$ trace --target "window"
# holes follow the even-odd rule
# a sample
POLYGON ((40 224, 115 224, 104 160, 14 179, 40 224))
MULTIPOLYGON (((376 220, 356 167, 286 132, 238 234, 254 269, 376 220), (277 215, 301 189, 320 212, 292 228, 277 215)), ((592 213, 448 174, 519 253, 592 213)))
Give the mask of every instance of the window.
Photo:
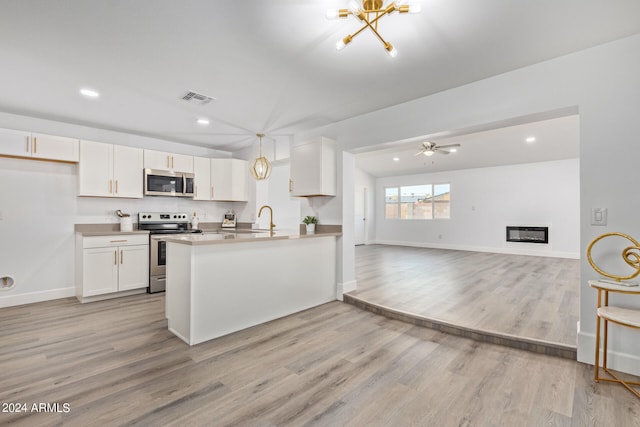
POLYGON ((425 184, 418 185, 395 187, 385 187, 385 219, 450 219, 450 184, 425 184))

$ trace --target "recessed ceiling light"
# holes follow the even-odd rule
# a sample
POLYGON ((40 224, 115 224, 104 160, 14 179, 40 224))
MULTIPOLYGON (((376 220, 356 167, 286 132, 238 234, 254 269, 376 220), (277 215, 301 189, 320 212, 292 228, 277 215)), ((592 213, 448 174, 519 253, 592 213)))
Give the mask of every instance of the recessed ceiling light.
POLYGON ((206 118, 198 118, 197 121, 198 124, 204 126, 206 126, 210 124, 210 120, 206 118))
POLYGON ((534 137, 529 137, 524 140, 528 143, 532 143, 536 141, 536 138, 534 137))
POLYGON ((96 90, 86 88, 82 88, 80 91, 81 94, 86 97, 91 98, 98 98, 99 96, 99 92, 95 91, 96 90))
POLYGON ((393 160, 393 161, 398 162, 400 159, 398 157, 394 157, 393 160))

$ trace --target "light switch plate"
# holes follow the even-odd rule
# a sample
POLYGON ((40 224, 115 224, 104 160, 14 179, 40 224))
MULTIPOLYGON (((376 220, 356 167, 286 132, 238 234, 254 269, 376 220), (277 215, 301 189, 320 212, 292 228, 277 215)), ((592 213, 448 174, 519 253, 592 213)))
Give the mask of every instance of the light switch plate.
POLYGON ((592 208, 591 211, 591 225, 598 226, 606 226, 607 224, 607 208, 592 208))

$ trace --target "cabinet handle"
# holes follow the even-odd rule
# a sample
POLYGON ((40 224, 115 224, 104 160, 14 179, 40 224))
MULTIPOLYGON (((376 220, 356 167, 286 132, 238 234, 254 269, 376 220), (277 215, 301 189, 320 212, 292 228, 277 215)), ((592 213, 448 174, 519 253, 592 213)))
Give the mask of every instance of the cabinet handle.
POLYGON ((26 152, 28 153, 30 148, 29 139, 30 139, 29 136, 26 136, 26 152))
POLYGON ((291 178, 289 181, 289 191, 290 193, 293 192, 293 181, 291 178))
POLYGON ((195 189, 195 197, 198 197, 198 187, 196 184, 195 189))
POLYGON ((167 156, 167 168, 170 168, 170 156, 167 156))
POLYGON ((120 253, 120 264, 123 264, 123 250, 121 250, 120 253))
POLYGON ((110 178, 109 183, 109 193, 112 194, 113 181, 110 178))
POLYGON ((212 200, 214 197, 214 188, 212 185, 211 190, 211 196, 210 196, 212 200))
POLYGON ((125 243, 128 241, 126 240, 110 240, 110 243, 125 243))
POLYGON ((34 137, 33 140, 34 149, 33 153, 36 154, 37 152, 37 137, 34 137))
POLYGON ((118 180, 116 180, 115 183, 115 192, 117 195, 118 191, 118 180))
POLYGON ((174 166, 174 158, 175 157, 171 156, 171 167, 173 170, 174 166))
POLYGON ((114 265, 117 265, 117 250, 115 250, 114 253, 114 265))

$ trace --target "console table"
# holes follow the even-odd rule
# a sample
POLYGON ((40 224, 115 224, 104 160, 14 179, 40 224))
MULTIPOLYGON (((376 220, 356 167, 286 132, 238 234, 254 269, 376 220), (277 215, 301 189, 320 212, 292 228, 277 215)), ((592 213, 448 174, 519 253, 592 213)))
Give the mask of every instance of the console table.
POLYGON ((640 393, 633 386, 640 386, 640 382, 625 381, 621 379, 607 367, 608 322, 612 322, 625 327, 640 329, 640 310, 623 308, 614 306, 609 306, 609 292, 640 295, 640 286, 631 287, 595 280, 591 280, 587 283, 598 292, 597 303, 597 316, 595 356, 595 371, 594 378, 596 382, 602 381, 620 383, 637 397, 640 398, 640 393), (599 364, 601 339, 600 341, 601 322, 604 326, 603 341, 603 358, 602 368, 611 378, 601 377, 599 364))

